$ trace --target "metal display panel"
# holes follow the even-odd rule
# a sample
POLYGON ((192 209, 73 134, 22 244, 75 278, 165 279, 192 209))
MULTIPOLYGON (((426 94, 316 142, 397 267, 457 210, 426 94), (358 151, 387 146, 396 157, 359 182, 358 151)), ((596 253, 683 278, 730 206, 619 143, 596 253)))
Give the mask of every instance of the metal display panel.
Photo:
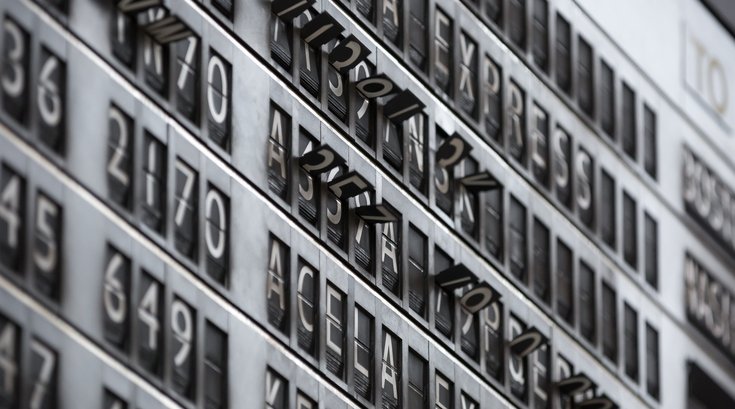
MULTIPOLYGON (((198 162, 196 158, 197 154, 193 154, 187 153, 185 152, 191 152, 190 148, 186 148, 184 144, 180 145, 182 146, 176 145, 175 150, 176 148, 176 154, 187 155, 193 155, 189 158, 194 162, 198 162)), ((646 196, 648 193, 637 191, 634 185, 634 188, 632 189, 624 187, 621 187, 621 193, 624 189, 624 191, 631 191, 635 192, 634 194, 640 198, 642 196, 646 196)), ((667 231, 662 231, 664 239, 669 238, 673 241, 673 237, 682 237, 682 236, 670 234, 667 229, 667 231)), ((376 177, 375 175, 376 187, 377 185, 379 189, 383 189, 379 186, 382 186, 380 182, 382 177, 382 175, 377 175, 376 177)), ((620 284, 621 288, 624 288, 630 285, 630 280, 621 280, 623 283, 620 284)), ((627 292, 622 292, 620 293, 630 294, 634 294, 641 289, 637 288, 633 288, 630 292, 626 291, 627 292)), ((672 248, 671 246, 667 245, 667 241, 662 241, 662 248, 668 248, 666 249, 672 248)), ((671 298, 672 301, 671 304, 674 305, 674 300, 676 303, 676 305, 680 304, 680 300, 678 299, 678 295, 676 300, 675 301, 673 295, 671 298)), ((638 220, 642 220, 642 216, 641 218, 640 213, 642 211, 639 207, 637 211, 636 209, 636 213, 640 215, 637 218, 638 220)), ((168 239, 168 243, 163 243, 167 247, 171 247, 171 238, 168 239)), ((593 156, 598 160, 597 158, 605 156, 597 152, 597 154, 593 156)), ((530 216, 531 212, 530 211, 528 212, 529 216, 525 219, 529 221, 528 225, 532 219, 530 216)), ((710 259, 711 258, 716 261, 716 257, 717 256, 710 256, 708 255, 704 257, 710 259)), ((383 192, 380 190, 378 190, 378 195, 382 196, 383 198, 383 192)), ((669 223, 664 223, 666 222, 660 224, 663 226, 668 226, 671 224, 669 223)), ((649 201, 640 200, 642 201, 638 203, 645 202, 648 206, 649 201)), ((676 314, 677 309, 673 308, 671 308, 676 314)), ((172 138, 176 138, 176 140, 178 140, 179 136, 173 137, 172 135, 172 138)), ((534 200, 531 200, 525 199, 529 202, 534 202, 534 200)), ((534 210, 542 213, 543 213, 543 210, 534 210)), ((522 196, 523 191, 517 194, 522 196)), ((599 284, 595 284, 597 289, 598 288, 599 288, 599 284)), ((196 266, 192 267, 193 266, 189 266, 189 268, 196 268, 196 266)), ((278 230, 278 228, 274 226, 274 230, 278 230)), ((715 264, 719 265, 719 262, 715 261, 715 264)), ((665 295, 671 292, 668 292, 664 291, 665 295)), ((200 200, 203 193, 200 193, 200 200)), ((220 178, 215 176, 215 180, 220 178)), ((645 301, 640 301, 643 303, 648 303, 645 301)), ((455 220, 457 219, 450 218, 450 220, 455 220)), ((640 243, 642 240, 639 239, 638 242, 640 243)), ((706 252, 703 248, 702 252, 706 252)), ((676 283, 673 285, 681 285, 676 283)), ((637 387, 634 384, 633 388, 637 387)), ((457 222, 452 222, 457 224, 459 223, 457 222)), ((692 244, 691 246, 697 246, 693 244, 692 244)), ((597 293, 599 294, 599 289, 598 289, 597 293)), ((298 110, 294 108, 294 111, 298 110)), ((54 156, 51 153, 50 156, 54 156)), ((360 155, 356 156, 360 158, 360 155)), ((609 166, 613 167, 615 166, 611 165, 609 166)), ((597 181, 600 178, 596 178, 597 181)), ((200 181, 205 179, 199 179, 200 181)), ((633 184, 633 181, 629 183, 633 184)), ((221 187, 223 185, 217 185, 221 187)), ((539 200, 538 203, 542 203, 539 200)), ((262 254, 266 254, 264 251, 262 254)), ((643 310, 642 306, 640 310, 643 310)), ((168 236, 171 237, 170 233, 168 236)), ((173 131, 171 132, 175 132, 177 131, 173 131)), ((201 201, 198 203, 202 203, 201 201)), ((654 206, 656 205, 652 205, 650 206, 654 206)), ((619 206, 617 207, 621 207, 623 206, 619 206)), ((681 234, 685 234, 687 233, 683 233, 681 234)), ((203 159, 199 159, 202 160, 203 162, 203 159)), ((642 334, 642 331, 638 331, 641 332, 642 334)), ((364 166, 367 167, 367 165, 364 166)), ((531 195, 530 192, 529 195, 531 195)), ((390 202, 393 203, 393 201, 390 202)), ((620 219, 620 217, 617 218, 620 219)), ((199 169, 201 168, 196 168, 199 169)), ((276 224, 278 223, 273 223, 276 224)), ((590 250, 593 251, 595 250, 590 250)), ((675 268, 674 271, 676 270, 675 268)), ((62 293, 63 295, 63 290, 62 293)), ((647 310, 649 309, 644 309, 647 310)), ((642 319, 641 322, 643 321, 642 319)))

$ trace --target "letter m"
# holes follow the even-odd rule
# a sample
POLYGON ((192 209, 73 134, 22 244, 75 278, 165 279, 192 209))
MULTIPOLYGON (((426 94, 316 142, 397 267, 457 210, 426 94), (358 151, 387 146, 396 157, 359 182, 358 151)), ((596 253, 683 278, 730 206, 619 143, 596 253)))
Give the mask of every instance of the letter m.
POLYGON ((152 22, 144 27, 145 31, 154 38, 155 41, 161 44, 166 44, 184 39, 192 35, 191 29, 182 22, 176 16, 167 16, 165 18, 152 22))

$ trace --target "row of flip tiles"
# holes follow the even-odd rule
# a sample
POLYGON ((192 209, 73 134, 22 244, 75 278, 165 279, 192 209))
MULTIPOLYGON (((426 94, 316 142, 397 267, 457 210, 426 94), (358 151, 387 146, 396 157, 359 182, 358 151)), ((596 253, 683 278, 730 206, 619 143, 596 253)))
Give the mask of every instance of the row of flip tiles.
MULTIPOLYGON (((85 81, 90 79, 93 78, 87 75, 84 75, 85 81)), ((90 128, 95 129, 101 129, 103 128, 93 126, 90 128)), ((105 155, 99 155, 98 157, 102 158, 105 155)), ((74 128, 77 129, 83 129, 81 128, 74 128)), ((196 160, 193 162, 197 162, 196 160)), ((101 189, 104 190, 104 188, 101 189)), ((82 100, 84 99, 79 99, 82 100)), ((641 332, 643 332, 642 330, 641 332)), ((266 104, 267 106, 267 103, 266 104)), ((104 117, 104 114, 103 115, 104 117)))
MULTIPOLYGON (((646 253, 655 258, 653 263, 658 269, 659 265, 658 254, 658 248, 666 248, 670 252, 677 252, 670 249, 676 250, 683 255, 687 251, 697 255, 697 259, 703 261, 706 266, 715 266, 720 267, 721 265, 715 256, 709 251, 713 248, 706 248, 703 244, 696 240, 681 240, 682 237, 691 237, 691 233, 683 226, 679 225, 672 225, 664 222, 660 234, 663 239, 660 243, 654 243, 653 247, 654 247, 653 251, 648 251, 647 243, 637 238, 634 240, 637 254, 642 254, 646 253)), ((680 298, 680 294, 684 291, 683 286, 683 279, 681 280, 667 280, 661 283, 664 297, 662 301, 664 302, 664 312, 677 319, 683 322, 684 320, 684 310, 680 298)), ((209 43, 209 45, 217 55, 228 55, 229 52, 232 52, 231 45, 221 44, 221 37, 208 30, 203 30, 205 38, 204 43, 209 43)), ((501 162, 494 156, 492 152, 483 145, 475 145, 481 147, 486 152, 490 152, 488 156, 492 160, 487 164, 494 176, 498 177, 508 190, 512 187, 504 181, 503 172, 507 172, 507 168, 497 163, 501 162), (494 168, 498 168, 497 172, 494 168)), ((544 226, 551 226, 551 231, 556 232, 558 227, 561 229, 568 228, 567 224, 562 221, 558 221, 550 215, 547 219, 555 219, 551 222, 548 222, 542 215, 546 207, 544 204, 540 204, 534 207, 531 212, 526 213, 529 214, 534 214, 542 220, 544 226)), ((658 215, 662 213, 655 200, 643 200, 646 204, 647 208, 645 212, 640 208, 634 205, 633 207, 636 214, 635 220, 643 220, 649 215, 658 215), (656 210, 649 210, 653 208, 656 210)), ((616 287, 619 292, 626 290, 619 281, 624 281, 629 279, 629 277, 622 276, 614 276, 606 266, 601 273, 598 269, 595 269, 598 273, 605 276, 605 282, 609 284, 613 282, 613 287, 616 287)), ((661 271, 679 271, 683 270, 683 262, 681 262, 675 258, 667 258, 661 261, 661 271)), ((468 235, 462 234, 463 238, 468 238, 467 243, 494 263, 495 259, 491 256, 487 256, 489 252, 484 247, 491 241, 489 240, 485 241, 482 246, 473 241, 468 235)), ((142 87, 148 95, 151 95, 160 105, 173 110, 176 108, 173 103, 168 103, 166 98, 157 97, 153 91, 146 85, 142 87)), ((232 144, 232 148, 233 156, 229 156, 225 151, 224 155, 229 160, 238 156, 239 148, 250 149, 250 146, 245 144, 240 145, 236 139, 233 139, 232 144)), ((461 222, 458 216, 456 222, 450 220, 439 211, 432 207, 433 211, 433 215, 444 221, 457 226, 459 231, 461 231, 461 222)), ((189 122, 181 115, 177 113, 177 119, 178 119, 193 132, 196 134, 200 133, 200 130, 189 122)), ((601 361, 609 366, 612 370, 622 374, 622 366, 617 365, 620 359, 618 356, 611 365, 607 360, 601 361)), ((262 45, 263 50, 268 50, 268 38, 270 37, 263 34, 258 37, 259 39, 264 40, 265 46, 257 41, 254 47, 259 49, 262 45)), ((192 13, 191 19, 198 19, 202 17, 195 11, 187 9, 183 9, 180 11, 186 17, 187 10, 192 13)), ((143 67, 139 67, 138 74, 139 80, 144 83, 146 78, 143 67)), ((539 306, 548 312, 552 310, 545 305, 543 300, 539 300, 531 294, 532 299, 539 301, 539 306)), ((103 44, 98 44, 100 52, 105 49, 112 43, 115 43, 109 39, 103 44)), ((511 277, 512 281, 518 285, 520 281, 520 287, 524 288, 523 281, 528 282, 528 275, 520 280, 516 280, 511 277)), ((109 56, 108 61, 119 68, 123 65, 113 57, 109 56)), ((621 208, 624 206, 615 206, 618 213, 615 219, 622 222, 623 217, 621 217, 621 208)), ((645 294, 650 295, 655 295, 655 293, 651 291, 649 287, 642 285, 642 288, 645 294)), ((601 152, 597 152, 597 155, 591 155, 600 162, 604 159, 600 154, 600 153, 604 154, 604 148, 601 152)), ((637 180, 638 179, 628 179, 633 177, 629 176, 628 178, 624 178, 627 184, 635 185, 637 180)), ((513 190, 512 195, 517 198, 520 197, 522 203, 524 200, 525 194, 519 194, 513 190)), ((644 228, 638 228, 636 225, 634 236, 638 237, 644 234, 640 231, 644 228)), ((396 175, 390 171, 388 166, 383 163, 383 171, 394 176, 396 175)), ((636 277, 635 273, 631 275, 634 277, 633 284, 644 281, 642 277, 634 278, 636 277)), ((626 193, 639 191, 637 189, 626 186, 624 189, 626 193)), ((434 197, 434 190, 432 184, 429 182, 429 196, 434 197)), ((598 247, 597 250, 603 249, 603 254, 611 255, 610 254, 609 250, 603 245, 602 247, 598 247)), ((122 70, 123 74, 131 78, 135 77, 123 67, 122 70)), ((321 118, 324 120, 335 119, 331 114, 328 113, 321 118)), ((214 143, 208 143, 214 150, 221 154, 224 152, 219 150, 214 143)), ((391 69, 390 61, 388 59, 380 61, 387 61, 389 62, 383 66, 387 71, 391 69)), ((618 263, 618 267, 630 272, 630 269, 624 264, 618 263)), ((236 120, 232 123, 236 125, 234 129, 237 133, 237 118, 238 112, 234 111, 235 119, 236 120)), ((617 237, 622 237, 622 227, 617 227, 617 237)), ((592 340, 593 348, 599 343, 596 340, 598 335, 595 335, 592 340)), ((398 70, 395 76, 391 74, 391 78, 399 77, 403 71, 398 70)), ((719 273, 726 270, 722 268, 714 268, 713 270, 719 273)), ((428 122, 429 124, 434 119, 434 115, 429 115, 428 122)), ((426 202, 426 200, 419 195, 416 195, 419 201, 426 202)), ((568 328, 562 320, 557 320, 563 327, 568 328)), ((629 382, 629 384, 635 388, 638 382, 629 382)), ((437 114, 436 122, 441 122, 441 117, 437 114)), ((704 339, 695 337, 696 341, 701 343, 704 339)), ((550 196, 542 192, 541 198, 542 197, 548 198, 550 196)), ((195 28, 197 25, 187 20, 187 24, 192 24, 195 28)), ((297 91, 305 94, 304 89, 300 88, 297 91)), ((233 160, 234 167, 238 167, 240 165, 233 160)), ((579 320, 575 317, 571 319, 572 322, 576 322, 579 320)), ((361 146, 357 140, 354 140, 356 146, 361 146)), ((501 213, 508 214, 506 207, 501 213)), ((429 126, 430 130, 429 133, 433 132, 433 126, 429 126)), ((562 213, 567 214, 567 212, 561 207, 562 213)), ((339 129, 339 124, 331 123, 339 129)), ((203 134, 209 130, 205 126, 203 134)), ((483 238, 486 234, 479 234, 479 237, 483 238)), ((577 152, 580 148, 576 147, 573 152, 577 152)), ((504 237, 502 241, 505 242, 510 242, 504 237)), ((207 19, 207 24, 211 24, 213 22, 207 19)), ((292 142, 295 146, 296 138, 291 138, 294 140, 292 142)), ((95 39, 88 38, 93 44, 95 39)), ((327 102, 323 102, 323 106, 328 106, 327 102)), ((434 142, 432 137, 430 140, 430 145, 434 142)), ((538 199, 538 203, 543 203, 542 199, 538 199)), ((523 246, 527 245, 528 241, 524 241, 523 246)), ((416 191, 412 189, 408 189, 415 194, 416 191)), ((103 56, 110 53, 102 52, 103 56)), ((307 104, 310 100, 308 97, 306 97, 307 104)), ((623 195, 617 194, 618 199, 623 195)), ((286 101, 284 105, 289 105, 288 101, 286 101)), ((295 147, 292 151, 299 151, 295 147)), ((432 198, 429 202, 433 203, 434 199, 432 198)), ((577 242, 576 238, 570 242, 577 242)), ((600 253, 591 253, 596 256, 600 253)), ((504 258, 507 262, 510 257, 504 258)), ((637 194, 630 195, 635 198, 637 194)), ((715 249, 714 254, 719 254, 715 249)), ((248 165, 254 165, 251 161, 248 165)), ((527 186, 521 186, 520 190, 527 186)), ((485 208, 481 204, 480 209, 485 208)), ((581 231, 585 231, 584 225, 581 231)), ((731 279, 726 277, 724 281, 731 279)), ((589 346, 588 343, 583 342, 585 345, 589 346)), ((564 240, 565 244, 570 241, 564 240)), ((622 172, 615 172, 615 174, 619 174, 622 172)), ((444 128, 451 129, 451 126, 444 128)), ((212 31, 220 32, 216 29, 212 31)), ((237 78, 235 78, 235 83, 237 83, 237 78)), ((206 139, 206 136, 202 135, 202 137, 206 139)), ((408 180, 409 176, 404 178, 408 180)), ((617 192, 619 193, 623 188, 622 188, 617 192)), ((599 294, 601 292, 597 291, 595 292, 599 294)), ((599 324, 597 328, 602 327, 599 324)), ((310 132, 315 133, 312 129, 310 132)), ((578 222, 576 225, 581 226, 578 222)), ((80 34, 84 37, 84 33, 80 34)), ((382 64, 378 64, 379 68, 382 64)), ((248 122, 253 123, 249 119, 248 122)), ((294 120, 294 124, 298 121, 294 120)), ((642 329, 639 333, 643 333, 642 329)), ((325 7, 329 6, 327 3, 325 7)), ((265 189, 265 182, 263 186, 265 189)), ((528 200, 532 202, 535 200, 528 200)), ((253 92, 248 90, 247 92, 253 92)), ((513 163, 511 160, 511 166, 513 163)), ((607 165, 605 168, 609 168, 607 165)), ((599 179, 597 176, 595 179, 599 179)), ((552 211, 550 214, 554 214, 552 211)), ((554 293, 553 289, 551 292, 554 293)), ((525 224, 530 225, 530 223, 525 224)), ((263 19, 255 19, 259 20, 263 19)))
MULTIPOLYGON (((599 293, 599 292, 598 291, 598 293, 599 293)), ((641 332, 642 332, 642 331, 641 330, 641 332)))

